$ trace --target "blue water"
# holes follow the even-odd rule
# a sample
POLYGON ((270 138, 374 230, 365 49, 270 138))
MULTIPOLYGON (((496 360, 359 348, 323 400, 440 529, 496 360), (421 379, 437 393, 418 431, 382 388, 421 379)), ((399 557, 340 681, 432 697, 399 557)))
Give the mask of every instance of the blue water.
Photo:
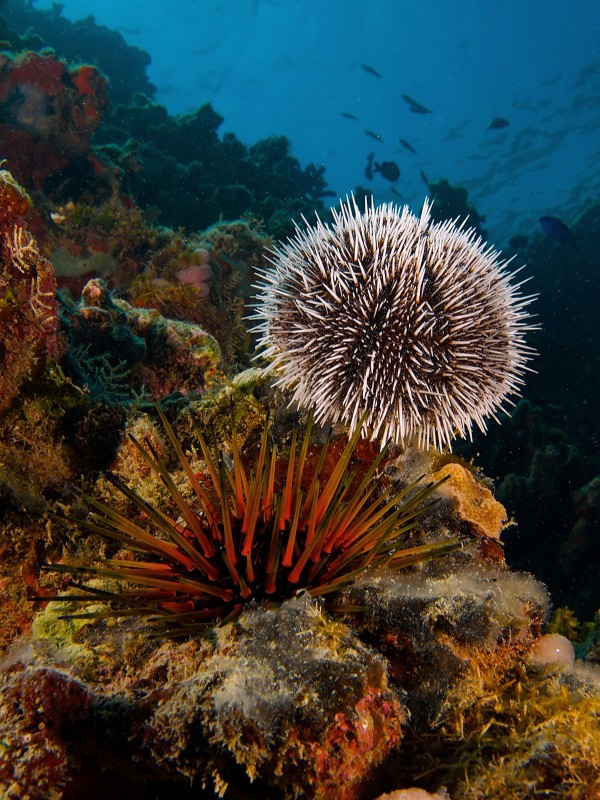
MULTIPOLYGON (((398 200, 389 183, 376 174, 371 184, 364 177, 367 155, 373 151, 377 160, 396 160, 402 173, 394 189, 415 209, 428 191, 419 172, 434 181, 444 178, 469 189, 469 200, 485 218, 490 237, 501 247, 510 236, 536 229, 538 217, 550 213, 571 222, 587 199, 599 196, 600 150, 600 4, 593 0, 540 0, 488 2, 326 0, 195 0, 100 2, 65 0, 63 14, 74 20, 93 14, 98 22, 119 30, 128 42, 146 50, 153 58, 147 74, 157 88, 156 98, 173 114, 188 112, 209 101, 225 119, 220 132, 233 131, 247 146, 271 134, 285 134, 292 143, 292 153, 303 163, 325 164, 329 186, 341 197, 360 184, 371 187, 377 201, 398 200), (401 94, 407 94, 434 112, 423 116, 411 112, 401 94), (501 130, 485 130, 495 116, 511 122, 501 130), (383 76, 379 79, 360 67, 363 63, 371 66, 383 76), (418 151, 414 155, 398 143, 402 137, 418 151), (365 128, 380 135, 384 143, 366 137, 365 128), (341 117, 342 111, 356 115, 357 121, 341 117)), ((35 2, 35 9, 51 8, 51 1, 35 2)))

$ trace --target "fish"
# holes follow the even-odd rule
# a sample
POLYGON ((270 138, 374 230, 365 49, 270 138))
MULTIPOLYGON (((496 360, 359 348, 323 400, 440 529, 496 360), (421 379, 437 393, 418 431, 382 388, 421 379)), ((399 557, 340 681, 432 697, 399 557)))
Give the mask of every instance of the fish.
POLYGON ((373 180, 373 164, 374 154, 372 151, 367 158, 367 165, 364 172, 365 177, 369 180, 373 180))
POLYGON ((376 162, 374 164, 374 171, 379 173, 385 179, 391 182, 394 182, 398 180, 401 174, 398 165, 393 161, 384 161, 380 163, 376 162))
POLYGON ((357 120, 359 118, 350 112, 341 112, 341 116, 347 119, 353 120, 357 120))
POLYGON ((551 238, 563 244, 575 245, 575 238, 569 227, 559 218, 552 216, 543 216, 539 218, 540 224, 547 235, 551 238))
POLYGON ((516 249, 522 249, 526 247, 528 242, 528 236, 524 235, 516 235, 511 237, 508 242, 510 246, 516 249))
POLYGON ((402 97, 409 106, 409 111, 410 109, 413 113, 424 114, 434 113, 433 112, 409 96, 403 93, 402 97))
POLYGON ((417 152, 415 148, 407 141, 403 139, 399 139, 399 143, 407 150, 413 153, 417 152))
POLYGON ((402 196, 394 186, 391 186, 390 189, 391 193, 395 195, 397 197, 401 199, 402 199, 402 196))
POLYGON ((428 188, 430 187, 430 183, 428 178, 426 174, 423 170, 420 170, 420 176, 423 182, 428 188))
POLYGON ((382 75, 375 69, 374 68, 367 64, 360 64, 361 68, 365 71, 373 76, 378 78, 381 79, 382 75))
POLYGON ((486 130, 496 130, 501 129, 507 127, 510 123, 508 119, 498 117, 492 119, 486 130))
POLYGON ((378 141, 382 143, 383 143, 383 140, 381 136, 377 133, 373 131, 365 129, 364 131, 365 135, 378 141))
POLYGON ((470 120, 466 119, 457 125, 452 128, 445 137, 443 141, 451 141, 460 138, 460 135, 463 128, 469 124, 470 120))

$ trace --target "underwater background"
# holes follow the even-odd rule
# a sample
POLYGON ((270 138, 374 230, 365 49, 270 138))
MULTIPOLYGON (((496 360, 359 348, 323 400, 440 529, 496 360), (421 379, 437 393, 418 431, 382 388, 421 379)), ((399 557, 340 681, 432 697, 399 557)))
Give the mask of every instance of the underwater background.
MULTIPOLYGON (((255 215, 277 241, 294 232, 289 221, 323 211, 353 191, 358 200, 371 193, 376 202, 408 203, 417 212, 426 196, 434 198, 434 217, 466 219, 516 267, 526 263, 527 292, 540 295, 533 308, 541 329, 529 338, 539 352, 516 415, 469 450, 459 442, 458 451, 475 454, 519 525, 506 540, 514 565, 532 569, 580 610, 593 611, 598 600, 582 588, 579 568, 589 561, 590 551, 567 575, 554 548, 569 550, 565 536, 581 516, 596 531, 599 512, 587 509, 600 467, 599 427, 600 381, 597 314, 599 237, 600 11, 594 2, 575 0, 566 12, 560 3, 444 4, 272 1, 169 3, 5 2, 3 19, 22 34, 30 25, 60 57, 97 65, 108 77, 108 110, 94 140, 105 148, 120 146, 122 162, 138 157, 142 164, 124 173, 127 189, 140 207, 155 210, 157 223, 198 231, 221 219, 255 215), (544 216, 565 224, 567 231, 542 228, 544 216), (396 165, 400 176, 384 177, 383 163, 396 165), (543 554, 532 528, 546 541, 543 554)), ((73 175, 57 194, 82 190, 86 177, 73 175)))
MULTIPOLYGON (((598 58, 599 12, 592 0, 575 0, 567 10, 559 3, 532 0, 526 7, 518 3, 414 3, 275 0, 172 2, 87 3, 83 0, 61 2, 63 16, 76 21, 92 14, 97 22, 121 33, 127 44, 141 48, 151 57, 145 74, 155 89, 151 95, 173 115, 189 113, 208 101, 224 119, 219 133, 232 132, 247 146, 274 134, 288 136, 296 159, 326 167, 326 181, 337 199, 363 183, 368 152, 374 151, 377 161, 396 160, 402 177, 392 185, 377 174, 368 186, 377 201, 402 201, 419 208, 427 192, 420 171, 433 181, 445 178, 466 188, 473 206, 484 216, 491 241, 504 248, 511 236, 533 234, 542 215, 555 215, 570 220, 597 191, 594 179, 598 169, 597 130, 600 119, 598 58), (432 113, 413 113, 403 94, 415 99, 432 113), (493 119, 506 119, 506 128, 489 127, 493 119), (400 138, 414 146, 415 154, 403 147, 400 138), (371 139, 364 130, 379 134, 380 140, 371 139)), ((86 61, 92 55, 81 46, 72 55, 86 61)), ((52 8, 58 4, 36 0, 34 9, 52 8)), ((113 69, 120 69, 115 55, 113 69)))
MULTIPOLYGON (((41 681, 38 673, 18 687, 34 708, 40 692, 95 711, 81 723, 97 756, 95 697, 86 694, 92 682, 139 696, 172 668, 173 718, 153 706, 151 722, 126 712, 141 772, 133 775, 128 797, 144 796, 144 758, 151 751, 156 797, 251 797, 255 777, 265 797, 337 797, 325 776, 352 763, 356 773, 344 798, 375 798, 362 787, 372 761, 383 760, 386 736, 392 748, 412 714, 416 738, 405 746, 415 772, 400 758, 389 764, 385 790, 430 775, 420 736, 432 737, 432 754, 444 779, 425 778, 417 784, 451 798, 538 797, 516 766, 512 795, 497 775, 469 783, 484 762, 501 764, 525 730, 519 728, 520 681, 540 632, 566 634, 579 654, 598 664, 600 591, 600 5, 592 0, 454 3, 319 0, 171 0, 171 2, 0 1, 0 233, 4 258, 0 277, 0 577, 7 622, 0 638, 2 651, 29 634, 34 605, 23 597, 41 601, 51 585, 44 583, 46 565, 82 548, 61 517, 81 519, 86 493, 115 501, 108 484, 112 469, 137 490, 147 481, 142 455, 129 451, 125 431, 162 453, 161 435, 152 419, 159 400, 185 446, 194 450, 190 409, 224 442, 230 405, 245 414, 241 445, 256 446, 266 408, 275 408, 275 435, 288 444, 293 422, 277 392, 256 376, 256 337, 247 318, 255 309, 256 279, 268 269, 270 250, 319 218, 330 223, 332 210, 346 197, 405 205, 418 215, 426 198, 433 200, 432 218, 465 222, 517 270, 524 294, 535 296, 527 343, 536 350, 511 414, 489 420, 487 433, 454 441, 446 464, 466 465, 479 480, 472 492, 489 517, 484 522, 452 517, 449 533, 476 533, 480 556, 497 580, 500 600, 470 573, 458 589, 473 606, 448 611, 445 598, 436 635, 465 626, 453 639, 451 664, 438 641, 433 646, 420 628, 425 601, 415 578, 406 597, 390 599, 387 583, 375 600, 361 584, 347 603, 371 608, 359 641, 318 618, 312 606, 282 604, 265 634, 262 617, 248 615, 244 637, 154 651, 134 625, 126 647, 109 626, 102 632, 65 632, 51 615, 43 611, 35 635, 86 686, 41 681), (270 762, 272 730, 260 727, 264 719, 276 720, 290 742, 287 716, 277 704, 293 687, 277 683, 281 694, 272 708, 247 687, 270 682, 259 668, 274 635, 272 649, 291 676, 320 687, 305 650, 285 644, 282 631, 326 637, 330 663, 337 663, 342 649, 348 660, 337 688, 345 702, 369 704, 372 739, 338 745, 349 761, 329 762, 308 784, 286 767, 302 749, 270 762), (219 726, 218 755, 209 748, 206 795, 203 770, 178 740, 180 718, 194 668, 194 697, 221 678, 204 666, 238 646, 248 682, 239 682, 238 663, 220 686, 217 713, 245 691, 254 748, 236 750, 229 725, 239 717, 207 721, 203 700, 198 701, 207 741, 219 726), (484 672, 494 636, 503 644, 479 694, 505 698, 480 716, 479 696, 465 689, 461 647, 484 672), (457 680, 429 697, 414 676, 426 665, 457 680), (442 710, 466 696, 455 739, 439 738, 442 710), (90 654, 106 634, 105 649, 124 647, 129 671, 90 654), (514 738, 494 738, 479 751, 479 736, 494 730, 496 713, 514 738), (386 670, 410 695, 407 712, 384 678, 386 670), (353 676, 366 674, 364 698, 345 697, 353 676), (194 788, 171 796, 172 786, 189 778, 194 788), (462 754, 462 725, 472 738, 462 754), (400 666, 410 639, 410 666, 400 666)), ((51 763, 34 766, 25 747, 11 760, 10 737, 0 741, 0 777, 44 776, 39 795, 22 793, 9 781, 0 799, 77 797, 80 785, 91 800, 95 760, 78 785, 69 748, 51 763)), ((587 715, 597 720, 599 679, 547 676, 530 690, 537 726, 555 712, 553 692, 573 692, 560 720, 588 738, 587 715)), ((594 754, 568 781, 549 755, 547 741, 531 743, 539 789, 561 786, 559 797, 600 797, 600 779, 594 754)), ((122 755, 107 765, 106 791, 116 791, 122 755)), ((53 705, 47 714, 58 728, 65 722, 53 705)), ((452 589, 464 555, 453 556, 452 589)), ((318 711, 330 721, 337 712, 335 705, 318 711)), ((10 656, 0 668, 10 671, 20 656, 10 656)), ((590 738, 600 758, 600 730, 590 738)), ((6 697, 17 691, 6 677, 6 697)))

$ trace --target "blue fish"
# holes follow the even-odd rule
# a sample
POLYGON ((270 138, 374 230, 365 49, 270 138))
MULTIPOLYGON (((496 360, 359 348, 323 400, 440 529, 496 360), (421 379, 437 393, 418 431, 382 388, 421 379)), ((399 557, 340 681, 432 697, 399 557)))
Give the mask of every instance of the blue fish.
POLYGON ((486 130, 496 130, 501 129, 507 127, 510 123, 508 119, 502 118, 493 118, 486 130))
POLYGON ((402 94, 401 96, 408 105, 410 110, 414 113, 421 114, 428 114, 433 113, 432 111, 415 100, 406 94, 402 94))
POLYGON ((382 75, 375 69, 371 66, 367 64, 360 64, 361 68, 371 75, 377 78, 381 79, 382 75))
POLYGON ((540 224, 547 235, 551 238, 561 243, 566 244, 575 245, 575 238, 569 227, 559 218, 551 216, 543 216, 539 218, 540 224))

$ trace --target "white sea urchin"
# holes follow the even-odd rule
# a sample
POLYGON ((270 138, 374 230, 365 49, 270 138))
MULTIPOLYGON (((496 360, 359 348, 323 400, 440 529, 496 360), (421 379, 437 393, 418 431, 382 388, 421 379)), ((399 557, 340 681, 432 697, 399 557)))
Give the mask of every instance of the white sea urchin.
POLYGON ((312 225, 272 251, 271 266, 261 273, 257 311, 259 343, 270 363, 266 370, 280 373, 277 383, 285 388, 294 387, 292 402, 314 409, 316 421, 343 422, 353 429, 362 421, 371 438, 400 442, 416 434, 420 446, 444 447, 455 435, 470 436, 473 421, 484 431, 487 417, 496 415, 511 394, 517 394, 533 350, 524 343, 525 332, 533 327, 526 307, 533 298, 523 296, 496 250, 485 245, 475 231, 451 221, 436 223, 430 219, 430 204, 426 201, 418 218, 405 206, 366 204, 362 214, 353 197, 333 212, 333 223, 312 225))

